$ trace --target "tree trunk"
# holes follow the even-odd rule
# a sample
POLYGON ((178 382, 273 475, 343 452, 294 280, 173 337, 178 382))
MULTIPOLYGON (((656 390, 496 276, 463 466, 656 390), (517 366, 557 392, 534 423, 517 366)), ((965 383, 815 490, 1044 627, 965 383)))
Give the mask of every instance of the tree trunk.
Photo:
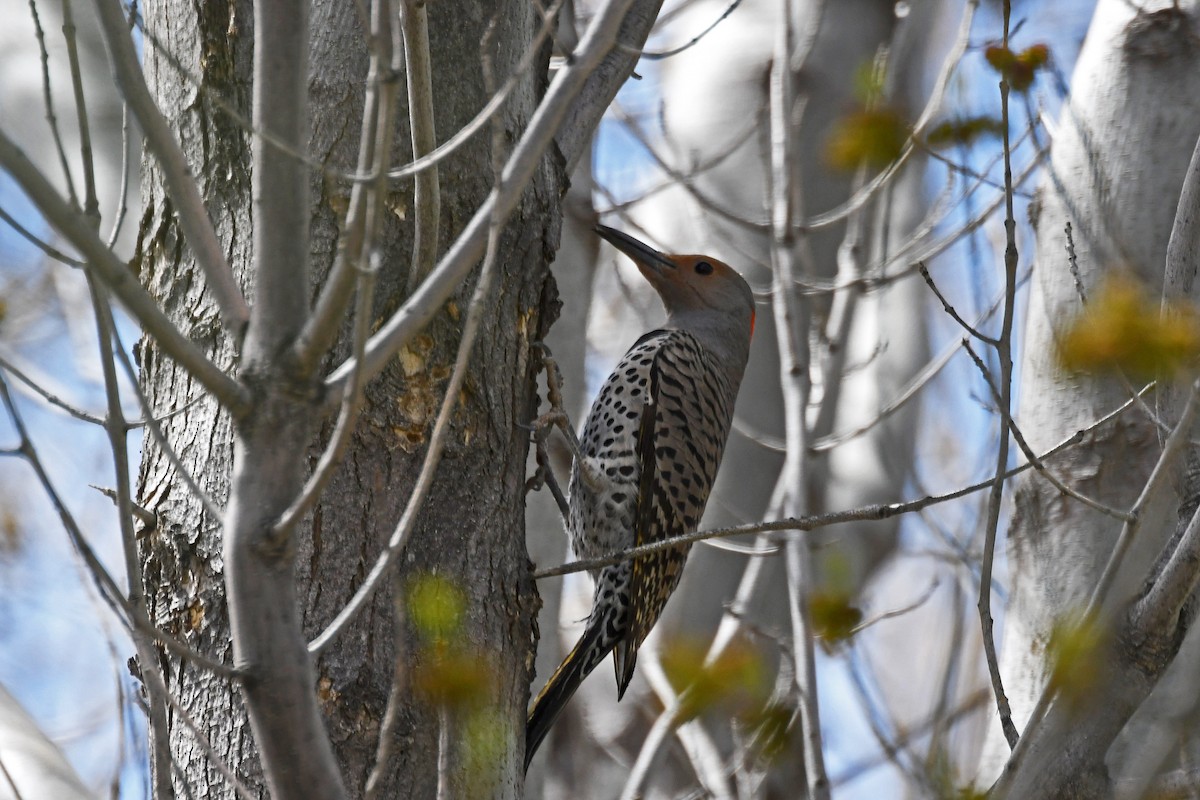
MULTIPOLYGON (((1041 453, 1120 406, 1131 394, 1118 379, 1068 375, 1057 364, 1056 338, 1063 323, 1081 312, 1083 304, 1069 268, 1066 226, 1070 225, 1080 280, 1090 297, 1103 277, 1122 271, 1134 274, 1153 294, 1162 290, 1166 251, 1183 179, 1200 129, 1200 74, 1196 70, 1195 13, 1161 1, 1140 12, 1116 0, 1099 4, 1072 79, 1073 92, 1056 132, 1049 175, 1039 192, 1035 223, 1037 232, 1036 265, 1030 295, 1017 421, 1034 453, 1041 453)), ((1112 552, 1122 522, 1066 497, 1033 470, 1015 481, 1015 514, 1010 533, 1011 598, 1005 624, 1001 671, 1019 732, 1046 684, 1048 665, 1046 647, 1052 626, 1067 613, 1084 609, 1112 552)), ((1084 442, 1045 463, 1064 483, 1113 508, 1126 509, 1133 505, 1159 455, 1161 442, 1153 421, 1136 408, 1088 435, 1084 442)), ((1140 531, 1107 598, 1114 608, 1138 590, 1165 541, 1174 530, 1179 498, 1174 496, 1142 513, 1140 531)), ((994 777, 1009 755, 998 725, 993 725, 985 754, 984 778, 994 777)))
MULTIPOLYGON (((526 424, 534 413, 536 363, 529 350, 550 323, 554 292, 546 267, 557 244, 563 173, 549 156, 501 238, 497 277, 437 478, 407 550, 397 584, 403 592, 411 576, 434 573, 458 586, 468 602, 462 641, 478 659, 486 659, 490 678, 479 711, 451 717, 451 794, 457 796, 518 797, 536 606, 523 539, 526 424)), ((473 283, 469 280, 422 334, 369 386, 349 453, 321 502, 296 535, 296 579, 306 635, 318 634, 353 593, 391 535, 410 494, 454 358, 473 283)), ((244 283, 251 254, 249 133, 213 101, 218 97, 249 118, 252 4, 163 2, 148 9, 148 30, 199 82, 199 90, 155 46, 146 45, 146 71, 163 111, 178 131, 226 250, 244 283)), ((220 523, 204 513, 159 448, 147 439, 140 478, 140 501, 160 515, 160 530, 143 542, 144 574, 156 621, 207 654, 231 661, 220 523)), ((381 591, 316 663, 316 690, 349 794, 359 797, 371 767, 398 649, 410 673, 431 655, 410 624, 395 642, 392 597, 381 591)), ((499 81, 513 72, 540 19, 531 5, 511 1, 488 10, 467 2, 429 5, 436 126, 442 140, 473 118, 487 100, 480 55, 485 29, 496 23, 488 49, 499 81)), ((347 173, 355 167, 367 64, 365 37, 354 4, 319 2, 311 11, 309 158, 347 173)), ((139 257, 143 278, 174 320, 224 366, 234 363, 190 254, 183 246, 154 164, 148 158, 139 257)), ((248 785, 262 792, 262 777, 239 694, 226 681, 165 657, 171 688, 221 756, 248 785)), ((428 698, 406 691, 396 732, 394 756, 386 766, 381 796, 433 797, 437 781, 438 709, 428 698)), ((230 419, 205 399, 163 424, 200 486, 221 506, 227 501, 234 448, 230 419)), ((487 129, 441 165, 442 243, 456 236, 492 187, 489 140, 487 129)), ((412 189, 396 182, 381 239, 385 256, 376 291, 375 320, 381 320, 404 300, 412 245, 412 189)), ((311 242, 317 281, 331 264, 351 185, 313 172, 311 242)), ((157 409, 176 409, 202 394, 183 371, 143 341, 139 352, 145 388, 157 409)), ((203 797, 233 794, 177 714, 170 734, 179 777, 203 797)), ((498 118, 507 142, 518 136, 545 87, 545 51, 527 73, 498 118)), ((404 92, 392 164, 411 160, 404 92)), ((349 355, 347 322, 336 354, 349 355)), ((294 455, 313 463, 320 449, 294 455)))

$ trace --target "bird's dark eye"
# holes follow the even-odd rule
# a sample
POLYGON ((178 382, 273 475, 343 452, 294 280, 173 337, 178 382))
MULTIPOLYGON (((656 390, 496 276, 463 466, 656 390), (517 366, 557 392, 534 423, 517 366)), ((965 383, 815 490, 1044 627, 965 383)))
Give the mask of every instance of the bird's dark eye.
POLYGON ((696 273, 703 275, 708 275, 713 273, 713 265, 706 261, 698 261, 695 265, 694 270, 695 268, 696 273))

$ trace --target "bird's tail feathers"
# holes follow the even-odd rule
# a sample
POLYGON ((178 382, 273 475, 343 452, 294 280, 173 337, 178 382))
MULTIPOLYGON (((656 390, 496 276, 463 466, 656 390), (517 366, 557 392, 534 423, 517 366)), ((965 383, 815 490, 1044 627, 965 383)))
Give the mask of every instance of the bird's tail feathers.
POLYGON ((602 636, 605 626, 605 621, 602 616, 589 618, 583 635, 550 678, 534 700, 527 722, 525 764, 526 771, 534 755, 562 710, 584 680, 611 650, 611 643, 606 647, 602 636))

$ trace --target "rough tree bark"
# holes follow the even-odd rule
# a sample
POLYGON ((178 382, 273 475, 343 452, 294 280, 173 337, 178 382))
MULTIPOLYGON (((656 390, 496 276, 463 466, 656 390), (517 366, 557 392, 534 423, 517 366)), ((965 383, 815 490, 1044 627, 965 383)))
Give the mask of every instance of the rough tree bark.
MULTIPOLYGON (((535 599, 522 534, 526 423, 536 405, 529 343, 541 337, 552 318, 553 290, 545 269, 555 249, 563 171, 552 155, 544 163, 501 241, 499 276, 435 484, 406 555, 403 576, 434 572, 457 583, 469 600, 465 638, 488 662, 495 679, 487 694, 500 726, 494 732, 494 796, 517 796, 535 599)), ((295 572, 307 635, 317 634, 351 595, 391 533, 410 492, 453 360, 471 288, 471 280, 369 388, 349 454, 322 501, 298 534, 295 572)), ((147 9, 149 32, 200 84, 183 78, 156 46, 146 46, 147 73, 161 106, 185 145, 227 253, 245 284, 251 244, 249 132, 214 103, 217 96, 249 117, 252 6, 250 2, 160 3, 147 9)), ((230 652, 221 529, 184 488, 162 452, 148 442, 140 476, 140 501, 160 514, 161 528, 143 542, 144 573, 155 619, 202 651, 228 661, 230 652)), ((382 590, 317 665, 317 693, 350 796, 359 796, 371 764, 394 664, 392 598, 382 590)), ((440 3, 429 6, 437 131, 454 133, 487 101, 479 52, 486 28, 495 22, 489 53, 501 80, 513 71, 540 19, 530 4, 510 1, 485 8, 473 3, 440 3)), ((349 173, 356 161, 367 58, 361 22, 353 4, 314 3, 309 83, 312 122, 306 154, 349 173)), ((233 363, 190 255, 182 246, 154 162, 149 159, 139 252, 142 275, 174 320, 224 366, 233 363)), ((167 657, 172 689, 223 757, 248 784, 262 791, 251 734, 239 696, 226 682, 167 657)), ((233 455, 231 421, 208 400, 167 422, 167 433, 206 492, 224 505, 233 455)), ((395 752, 382 790, 385 796, 431 797, 435 793, 438 731, 436 708, 418 698, 402 706, 395 752)), ((487 130, 442 164, 442 240, 452 241, 492 187, 487 130)), ((374 317, 381 320, 403 300, 410 260, 412 195, 408 183, 392 185, 374 317)), ((350 185, 312 174, 311 250, 317 281, 331 264, 350 185)), ((178 408, 202 393, 184 372, 144 341, 139 349, 144 384, 159 408, 178 408)), ((183 779, 213 798, 231 793, 177 716, 171 731, 172 749, 183 779)), ((518 136, 545 87, 545 51, 505 107, 500 119, 508 142, 518 136)), ((451 759, 454 794, 465 797, 467 782, 480 780, 462 757, 451 759)), ((406 108, 401 108, 393 164, 410 159, 406 108)), ((399 644, 410 660, 421 658, 412 630, 399 644)), ((348 355, 347 323, 337 355, 348 355)))

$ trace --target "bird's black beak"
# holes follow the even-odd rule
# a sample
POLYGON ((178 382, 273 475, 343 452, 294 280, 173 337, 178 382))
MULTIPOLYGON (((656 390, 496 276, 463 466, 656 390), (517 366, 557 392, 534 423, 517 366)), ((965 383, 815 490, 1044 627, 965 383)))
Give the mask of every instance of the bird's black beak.
POLYGON ((677 267, 668 257, 638 240, 618 230, 598 224, 595 228, 596 233, 634 261, 637 265, 660 273, 667 268, 673 270, 677 267))

